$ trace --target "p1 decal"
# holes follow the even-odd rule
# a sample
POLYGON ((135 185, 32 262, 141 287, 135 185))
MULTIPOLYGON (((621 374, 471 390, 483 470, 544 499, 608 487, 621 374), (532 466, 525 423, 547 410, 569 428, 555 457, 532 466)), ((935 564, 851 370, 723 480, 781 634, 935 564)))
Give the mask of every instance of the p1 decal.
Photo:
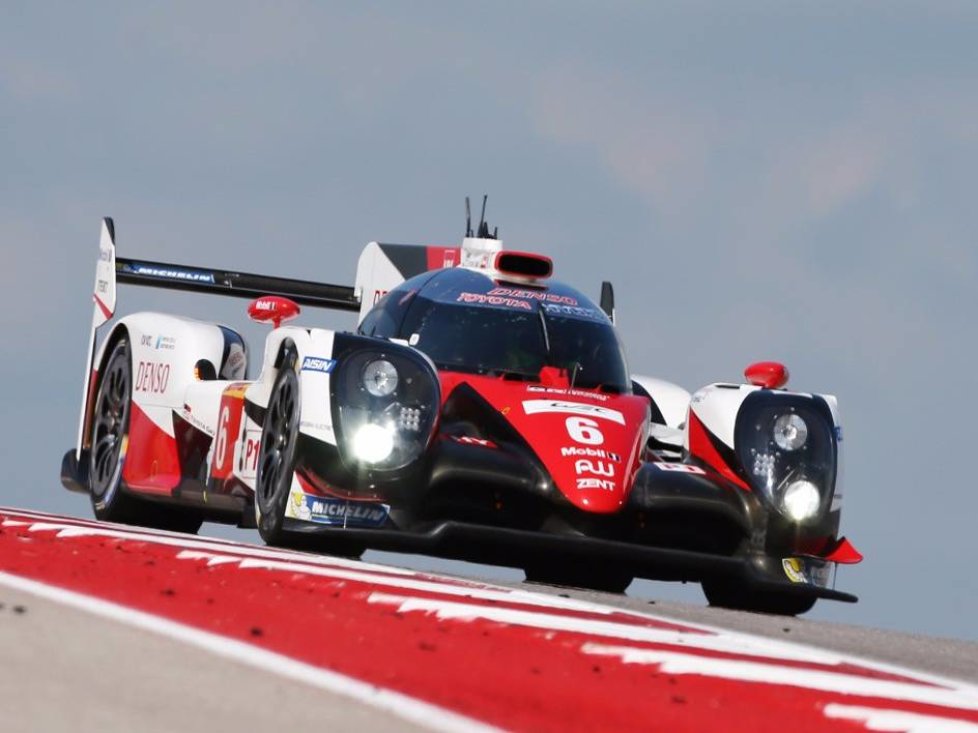
POLYGON ((522 404, 527 415, 546 413, 564 413, 591 416, 611 421, 621 425, 625 425, 624 417, 621 412, 603 406, 574 402, 543 399, 545 400, 525 400, 522 404))
POLYGON ((232 384, 222 394, 217 429, 212 452, 212 460, 211 477, 220 480, 225 480, 231 476, 234 465, 236 448, 241 432, 241 425, 244 402, 244 396, 247 385, 243 384, 232 384))
POLYGON ((257 469, 257 463, 260 452, 260 431, 247 431, 244 440, 244 445, 240 453, 238 468, 239 475, 243 478, 255 478, 257 469))

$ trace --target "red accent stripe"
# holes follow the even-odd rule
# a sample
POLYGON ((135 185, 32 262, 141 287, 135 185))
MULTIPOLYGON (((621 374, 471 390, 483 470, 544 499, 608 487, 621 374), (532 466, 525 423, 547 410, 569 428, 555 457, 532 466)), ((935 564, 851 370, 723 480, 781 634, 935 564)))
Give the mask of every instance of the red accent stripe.
POLYGON ((113 315, 113 313, 103 301, 97 295, 93 293, 93 299, 96 304, 102 312, 106 320, 111 319, 113 315))
POLYGON ((689 414, 689 430, 690 452, 696 457, 706 463, 731 482, 743 489, 750 491, 750 487, 725 461, 713 444, 713 439, 708 430, 692 410, 689 414))
POLYGON ((181 474, 176 442, 174 438, 158 427, 136 402, 131 404, 128 447, 123 468, 123 479, 129 487, 143 492, 169 495, 180 482, 181 474))

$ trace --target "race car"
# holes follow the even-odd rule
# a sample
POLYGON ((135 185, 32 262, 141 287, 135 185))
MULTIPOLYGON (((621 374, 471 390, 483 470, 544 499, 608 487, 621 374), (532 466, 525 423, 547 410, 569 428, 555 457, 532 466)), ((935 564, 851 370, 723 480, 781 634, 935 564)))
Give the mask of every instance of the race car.
POLYGON ((663 380, 630 374, 614 320, 613 289, 604 282, 599 303, 552 278, 553 262, 543 255, 506 249, 483 217, 475 233, 469 220, 460 247, 368 243, 360 257, 353 287, 117 257, 113 221, 103 220, 94 291, 94 309, 77 444, 63 457, 63 486, 90 495, 96 518, 193 533, 207 520, 257 528, 264 542, 356 557, 369 547, 523 568, 529 581, 623 592, 635 577, 700 582, 711 605, 790 615, 804 613, 820 598, 854 602, 856 597, 834 589, 836 565, 862 559, 850 542, 840 536, 842 431, 835 397, 787 391, 788 371, 781 363, 759 362, 746 368, 746 384, 716 383, 691 393, 663 380), (256 369, 242 335, 227 326, 161 313, 134 313, 115 320, 100 341, 97 333, 114 318, 118 283, 249 298, 248 315, 270 328, 256 369), (348 332, 290 324, 305 306, 357 312, 357 328, 348 332))

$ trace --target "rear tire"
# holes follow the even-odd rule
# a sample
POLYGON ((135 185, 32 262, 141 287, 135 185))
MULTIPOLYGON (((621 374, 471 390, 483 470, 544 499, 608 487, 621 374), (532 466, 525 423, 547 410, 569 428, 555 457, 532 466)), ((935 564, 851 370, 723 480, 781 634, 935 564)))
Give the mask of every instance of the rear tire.
POLYGON ((298 356, 290 349, 285 352, 274 382, 265 415, 259 453, 255 487, 256 518, 259 532, 263 540, 270 545, 282 545, 285 539, 283 527, 292 481, 296 455, 296 445, 299 432, 299 381, 294 367, 298 356))
POLYGON ((702 588, 710 606, 752 612, 786 616, 796 616, 807 612, 815 605, 817 598, 765 590, 761 591, 753 590, 729 581, 713 580, 702 582, 702 588))
POLYGON ((121 338, 115 345, 101 374, 93 411, 91 446, 89 453, 89 491, 95 517, 101 520, 195 534, 200 528, 203 519, 189 511, 141 499, 127 492, 122 477, 128 439, 132 397, 132 373, 130 347, 127 338, 121 338))
POLYGON ((565 560, 542 560, 525 566, 526 581, 532 583, 579 588, 623 595, 633 580, 633 575, 609 567, 583 562, 572 564, 565 560))

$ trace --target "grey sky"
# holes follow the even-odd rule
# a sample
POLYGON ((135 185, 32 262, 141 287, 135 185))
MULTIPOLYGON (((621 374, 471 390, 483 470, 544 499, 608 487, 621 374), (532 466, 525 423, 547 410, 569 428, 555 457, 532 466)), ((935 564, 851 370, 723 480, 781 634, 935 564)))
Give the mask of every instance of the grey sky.
MULTIPOLYGON (((613 280, 632 369, 695 388, 711 381, 738 379, 748 362, 774 357, 789 364, 794 388, 838 394, 846 433, 845 532, 868 557, 861 567, 840 571, 839 586, 862 596, 859 606, 820 603, 811 616, 975 639, 978 581, 972 562, 978 495, 973 480, 975 327, 978 275, 973 177, 978 169, 978 7, 972 3, 679 3, 226 3, 6 4, 0 29, 0 284, 0 323, 7 332, 0 375, 9 388, 4 435, 8 470, 0 502, 87 515, 85 498, 62 491, 56 479, 61 453, 74 441, 100 216, 115 216, 121 254, 350 283, 360 248, 369 240, 451 244, 461 238, 463 195, 490 194, 489 215, 508 245, 554 255, 558 276, 595 295, 602 279, 613 280)), ((121 290, 121 310, 156 308, 245 325, 245 302, 121 290)), ((307 320, 338 327, 351 324, 343 315, 309 313, 307 320)), ((243 329, 256 347, 264 331, 248 323, 243 329)))

